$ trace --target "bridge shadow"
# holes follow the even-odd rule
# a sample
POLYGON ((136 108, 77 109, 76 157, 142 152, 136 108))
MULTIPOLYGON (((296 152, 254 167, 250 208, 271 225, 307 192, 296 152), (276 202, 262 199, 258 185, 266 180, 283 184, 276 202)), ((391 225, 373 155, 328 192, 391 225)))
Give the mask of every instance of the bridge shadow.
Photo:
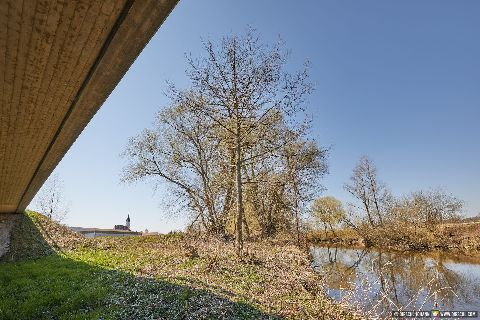
POLYGON ((193 287, 178 280, 144 278, 122 271, 109 269, 96 264, 85 262, 75 256, 60 254, 52 248, 29 218, 25 215, 26 219, 15 231, 18 238, 25 232, 32 233, 25 239, 12 238, 12 253, 0 262, 0 319, 140 319, 282 319, 277 316, 263 312, 247 302, 235 301, 224 296, 210 291, 193 287))

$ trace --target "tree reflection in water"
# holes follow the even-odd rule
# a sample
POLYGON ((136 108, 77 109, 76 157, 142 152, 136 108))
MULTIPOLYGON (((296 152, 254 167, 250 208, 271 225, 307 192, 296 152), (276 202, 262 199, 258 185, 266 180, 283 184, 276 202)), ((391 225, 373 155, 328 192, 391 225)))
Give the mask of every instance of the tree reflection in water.
POLYGON ((392 310, 429 310, 436 308, 443 310, 478 310, 480 306, 480 261, 437 253, 433 254, 405 253, 386 251, 318 247, 312 249, 313 265, 316 270, 323 275, 324 283, 327 293, 335 299, 360 310, 370 317, 376 316, 386 319, 392 310))

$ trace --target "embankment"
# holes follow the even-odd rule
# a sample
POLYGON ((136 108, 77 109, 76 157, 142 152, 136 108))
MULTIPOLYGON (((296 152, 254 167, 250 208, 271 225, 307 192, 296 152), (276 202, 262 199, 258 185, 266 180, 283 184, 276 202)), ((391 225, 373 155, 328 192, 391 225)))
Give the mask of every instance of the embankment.
POLYGON ((319 276, 311 267, 308 254, 292 244, 282 244, 266 241, 246 244, 245 254, 240 258, 236 255, 233 243, 207 238, 192 238, 182 233, 157 236, 104 238, 86 239, 38 214, 29 212, 12 230, 10 252, 4 257, 7 263, 0 263, 0 319, 216 319, 359 319, 355 315, 325 296, 319 276))

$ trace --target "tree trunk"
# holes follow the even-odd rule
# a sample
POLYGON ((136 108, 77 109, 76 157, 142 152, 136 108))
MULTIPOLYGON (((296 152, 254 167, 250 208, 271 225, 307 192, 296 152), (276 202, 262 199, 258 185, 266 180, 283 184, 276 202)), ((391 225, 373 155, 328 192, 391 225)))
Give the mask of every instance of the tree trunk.
POLYGON ((336 235, 333 227, 331 223, 330 222, 328 223, 334 237, 336 237, 336 235))
POLYGON ((363 203, 367 214, 368 220, 371 226, 374 227, 374 223, 372 218, 371 215, 369 208, 369 204, 368 204, 367 200, 364 200, 367 198, 364 198, 363 203))
POLYGON ((245 239, 248 241, 250 238, 250 232, 247 220, 244 216, 243 222, 245 229, 245 239))
POLYGON ((300 246, 300 226, 298 210, 298 205, 296 205, 297 208, 295 210, 296 230, 297 246, 300 246))
POLYGON ((243 248, 243 238, 242 234, 243 224, 243 214, 244 210, 243 203, 242 176, 242 171, 241 138, 241 126, 239 104, 237 94, 236 51, 237 47, 236 45, 236 41, 234 38, 233 47, 233 61, 232 65, 233 75, 233 98, 236 121, 236 129, 235 134, 236 146, 236 174, 237 196, 237 224, 236 228, 237 234, 236 240, 237 252, 240 255, 243 248))
POLYGON ((241 149, 240 124, 237 119, 236 140, 236 176, 237 198, 237 221, 236 232, 237 230, 236 241, 237 253, 240 254, 243 248, 243 240, 242 236, 243 222, 243 210, 244 212, 243 203, 242 178, 241 171, 241 149))
POLYGON ((380 225, 383 226, 383 221, 382 216, 376 194, 377 192, 377 191, 372 181, 371 184, 371 189, 373 196, 374 203, 377 214, 379 221, 380 225))
POLYGON ((295 179, 295 169, 293 169, 292 175, 294 191, 295 201, 295 217, 296 229, 297 245, 300 246, 300 222, 299 209, 300 211, 299 204, 300 193, 298 187, 297 182, 295 179))

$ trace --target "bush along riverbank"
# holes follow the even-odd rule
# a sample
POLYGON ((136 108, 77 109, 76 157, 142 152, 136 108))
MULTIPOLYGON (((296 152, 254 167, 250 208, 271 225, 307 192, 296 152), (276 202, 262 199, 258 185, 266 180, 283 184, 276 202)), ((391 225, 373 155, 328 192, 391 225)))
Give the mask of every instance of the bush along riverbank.
POLYGON ((10 251, 0 262, 0 319, 7 319, 354 319, 359 318, 325 296, 318 274, 311 268, 309 254, 292 244, 269 241, 247 243, 245 253, 241 258, 237 256, 232 243, 206 238, 191 238, 181 232, 158 236, 105 238, 86 239, 38 214, 29 211, 13 229, 10 251))
POLYGON ((346 228, 327 232, 321 231, 310 232, 306 235, 309 242, 320 245, 329 245, 358 248, 365 247, 374 247, 404 251, 447 251, 449 252, 480 256, 480 222, 476 221, 474 222, 466 222, 444 223, 431 226, 398 224, 391 224, 384 227, 379 227, 373 228, 366 226, 362 226, 355 230, 351 228, 346 228))

